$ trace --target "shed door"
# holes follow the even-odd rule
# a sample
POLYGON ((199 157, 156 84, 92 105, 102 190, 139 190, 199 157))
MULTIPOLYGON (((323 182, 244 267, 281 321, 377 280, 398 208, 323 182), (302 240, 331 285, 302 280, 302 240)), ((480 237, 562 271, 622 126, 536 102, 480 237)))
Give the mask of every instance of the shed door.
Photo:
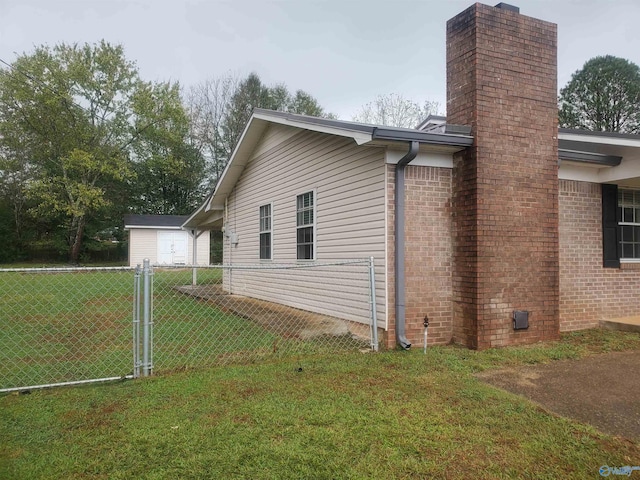
POLYGON ((158 232, 158 257, 157 262, 161 264, 186 264, 187 254, 187 232, 158 232))

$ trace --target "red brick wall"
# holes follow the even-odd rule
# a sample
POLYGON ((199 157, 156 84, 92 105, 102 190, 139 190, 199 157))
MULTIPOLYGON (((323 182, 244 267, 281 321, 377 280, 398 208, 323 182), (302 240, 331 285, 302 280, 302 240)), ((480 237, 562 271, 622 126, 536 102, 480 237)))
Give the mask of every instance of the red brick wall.
POLYGON ((601 186, 594 183, 560 180, 559 186, 560 238, 560 330, 565 331, 583 329, 597 326, 600 320, 635 315, 640 312, 640 264, 622 264, 620 269, 610 268, 603 268, 602 237, 601 186))
MULTIPOLYGON (((451 306, 451 212, 450 208, 451 188, 451 170, 447 168, 426 167, 409 165, 405 170, 405 203, 406 241, 405 245, 406 301, 406 337, 417 348, 424 346, 424 332, 423 323, 425 315, 429 316, 428 344, 444 344, 451 340, 452 315, 451 306)), ((387 165, 388 203, 388 256, 389 260, 388 271, 389 327, 385 344, 392 349, 395 345, 395 273, 394 269, 395 245, 394 215, 395 211, 395 165, 387 165)))
POLYGON ((477 3, 447 23, 447 119, 449 123, 471 125, 475 146, 455 158, 452 179, 453 249, 453 339, 474 349, 525 343, 557 338, 559 330, 559 285, 557 127, 557 92, 556 25, 517 13, 477 3), (512 330, 512 314, 514 310, 530 311, 528 331, 512 330))

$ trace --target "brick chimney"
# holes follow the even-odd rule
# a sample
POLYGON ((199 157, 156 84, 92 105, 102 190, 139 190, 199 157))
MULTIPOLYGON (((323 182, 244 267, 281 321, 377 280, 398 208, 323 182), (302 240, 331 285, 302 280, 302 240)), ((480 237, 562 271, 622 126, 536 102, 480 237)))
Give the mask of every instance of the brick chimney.
POLYGON ((559 335, 559 287, 557 101, 557 29, 555 24, 521 15, 516 7, 504 4, 493 7, 475 4, 447 22, 447 122, 455 124, 471 125, 475 141, 474 146, 454 158, 452 185, 453 239, 453 341, 478 349, 556 339, 559 335), (514 329, 514 311, 522 311, 519 320, 528 320, 528 328, 514 329))

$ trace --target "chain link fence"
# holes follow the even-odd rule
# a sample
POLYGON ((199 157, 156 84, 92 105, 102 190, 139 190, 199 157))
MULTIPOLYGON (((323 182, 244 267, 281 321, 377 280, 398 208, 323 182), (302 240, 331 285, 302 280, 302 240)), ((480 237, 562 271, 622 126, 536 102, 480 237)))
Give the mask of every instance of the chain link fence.
POLYGON ((185 370, 207 366, 256 362, 271 358, 358 349, 377 349, 376 309, 373 258, 324 264, 202 266, 160 266, 140 268, 0 269, 0 391, 68 383, 79 383, 185 370))
POLYGON ((52 268, 30 269, 0 269, 0 390, 31 386, 46 386, 50 384, 77 383, 99 379, 112 379, 132 375, 132 309, 134 278, 132 268, 52 268))
POLYGON ((157 371, 194 368, 204 365, 253 362, 265 358, 345 350, 377 348, 377 341, 372 341, 372 302, 368 260, 328 264, 262 265, 240 265, 192 269, 156 267, 153 274, 153 365, 157 371))

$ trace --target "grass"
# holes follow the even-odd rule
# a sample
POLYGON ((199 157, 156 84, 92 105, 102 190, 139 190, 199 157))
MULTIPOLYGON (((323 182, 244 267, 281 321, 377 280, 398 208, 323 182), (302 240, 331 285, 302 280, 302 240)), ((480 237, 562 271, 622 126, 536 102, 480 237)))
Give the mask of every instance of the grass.
MULTIPOLYGON (((81 270, 70 272, 14 272, 0 271, 0 389, 129 375, 133 369, 132 336, 133 287, 134 277, 132 270, 92 271, 81 270)), ((188 285, 192 282, 192 269, 158 269, 153 274, 153 361, 156 372, 178 371, 225 363, 249 363, 269 357, 285 357, 293 354, 327 352, 342 348, 356 349, 364 345, 349 338, 320 337, 304 342, 285 334, 279 335, 249 318, 234 314, 232 309, 180 293, 173 287, 188 285)), ((221 269, 201 269, 198 273, 198 285, 221 283, 221 269)))
POLYGON ((256 365, 214 368, 113 384, 54 389, 0 397, 0 478, 30 479, 45 478, 173 479, 178 478, 324 479, 523 478, 596 478, 600 465, 637 465, 640 461, 640 444, 600 433, 590 427, 551 414, 523 399, 480 382, 473 374, 482 370, 576 358, 611 351, 640 350, 640 335, 596 330, 563 335, 561 342, 479 352, 449 346, 428 349, 426 356, 421 351, 309 356, 256 365))
MULTIPOLYGON (((128 375, 132 370, 132 341, 133 275, 132 271, 80 271, 71 273, 0 272, 0 388, 5 388, 128 375)), ((244 351, 248 346, 254 350, 268 350, 275 337, 253 323, 207 303, 186 296, 174 290, 174 286, 191 284, 191 270, 178 270, 156 271, 154 275, 154 306, 155 365, 166 371, 214 363, 213 358, 234 355, 248 356, 244 351)), ((198 272, 199 283, 218 283, 221 276, 220 270, 209 269, 198 272)))

